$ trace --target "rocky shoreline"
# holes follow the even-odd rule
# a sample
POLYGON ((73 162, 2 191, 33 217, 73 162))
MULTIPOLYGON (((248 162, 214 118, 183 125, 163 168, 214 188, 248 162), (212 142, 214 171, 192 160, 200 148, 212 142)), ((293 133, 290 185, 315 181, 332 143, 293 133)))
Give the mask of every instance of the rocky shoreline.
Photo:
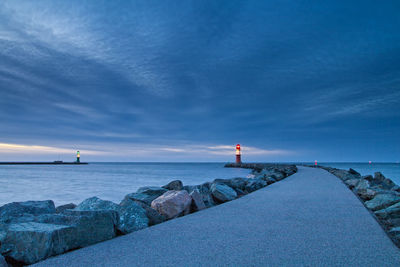
MULTIPOLYGON (((342 180, 344 183, 353 193, 357 195, 366 208, 371 212, 394 243, 400 248, 400 187, 394 183, 391 179, 387 178, 380 172, 375 172, 374 176, 368 175, 363 176, 353 169, 345 170, 322 166, 317 166, 317 167, 325 170, 333 174, 342 180)), ((314 166, 307 166, 310 167, 316 167, 314 166)))
POLYGON ((128 194, 119 204, 93 197, 86 199, 78 205, 70 204, 55 207, 54 202, 50 200, 40 201, 13 202, 0 207, 0 267, 9 265, 16 266, 31 264, 62 253, 87 246, 129 233, 182 216, 221 204, 235 199, 283 179, 297 172, 296 165, 270 164, 227 164, 226 167, 252 168, 252 178, 216 179, 212 182, 207 182, 200 185, 185 185, 179 180, 175 180, 162 187, 141 187, 136 192, 128 194))

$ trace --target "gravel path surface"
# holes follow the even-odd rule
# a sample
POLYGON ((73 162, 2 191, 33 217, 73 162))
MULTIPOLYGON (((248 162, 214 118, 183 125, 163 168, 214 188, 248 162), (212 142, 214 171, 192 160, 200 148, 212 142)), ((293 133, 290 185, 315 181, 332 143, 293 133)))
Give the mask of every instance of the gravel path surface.
POLYGON ((321 169, 299 167, 299 172, 279 182, 228 203, 170 221, 124 236, 49 259, 34 266, 209 266, 384 266, 400 266, 400 251, 391 241, 375 220, 350 190, 336 177, 321 169))

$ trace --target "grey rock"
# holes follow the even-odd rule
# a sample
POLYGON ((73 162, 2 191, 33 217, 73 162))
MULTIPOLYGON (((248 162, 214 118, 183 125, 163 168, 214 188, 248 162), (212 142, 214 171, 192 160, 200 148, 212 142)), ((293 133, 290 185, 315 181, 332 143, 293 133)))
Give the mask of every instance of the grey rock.
POLYGON ((60 225, 31 222, 24 223, 12 224, 8 225, 6 235, 2 240, 1 251, 2 254, 24 264, 31 264, 55 255, 63 253, 73 248, 73 240, 76 235, 76 228, 71 226, 60 225))
POLYGON ((267 186, 267 182, 261 179, 250 179, 247 184, 245 188, 245 190, 249 193, 253 192, 266 186, 267 186))
POLYGON ((192 198, 191 211, 199 211, 205 209, 206 207, 202 197, 198 189, 194 189, 190 194, 191 198, 192 198))
POLYGON ((211 187, 211 191, 212 195, 218 202, 222 203, 233 200, 234 199, 237 197, 237 194, 235 190, 228 186, 224 184, 213 183, 211 187))
POLYGON ((87 210, 91 211, 106 210, 112 210, 118 212, 119 218, 118 229, 121 233, 125 234, 142 229, 147 227, 149 223, 149 220, 146 215, 146 211, 139 205, 130 199, 126 198, 118 205, 110 201, 100 199, 96 197, 93 197, 85 200, 77 206, 75 210, 87 210))
POLYGON ((378 193, 374 198, 370 200, 365 202, 365 206, 370 209, 374 211, 376 211, 390 206, 398 202, 400 202, 400 197, 394 194, 386 193, 378 193))
POLYGON ((189 193, 191 193, 193 190, 198 189, 200 193, 207 208, 211 207, 215 205, 216 205, 211 193, 211 183, 208 182, 200 185, 190 186, 184 186, 184 190, 185 190, 189 193))
POLYGON ((353 175, 360 177, 361 177, 361 174, 354 170, 355 169, 350 168, 348 172, 353 175))
POLYGON ((349 180, 345 180, 344 183, 351 189, 355 188, 359 182, 361 180, 359 179, 347 179, 349 180))
POLYGON ((8 265, 3 256, 0 254, 0 267, 8 267, 8 265))
POLYGON ((397 203, 386 208, 375 211, 375 215, 379 218, 382 219, 386 219, 390 218, 391 219, 395 219, 400 218, 400 202, 397 203))
POLYGON ((261 179, 267 182, 267 186, 268 185, 275 183, 277 180, 271 176, 266 176, 268 177, 262 177, 261 179))
POLYGON ((73 209, 77 207, 78 206, 73 203, 68 203, 70 204, 61 205, 57 207, 56 208, 56 213, 61 213, 65 210, 69 209, 73 209))
POLYGON ((147 217, 147 213, 145 209, 134 201, 130 199, 124 199, 120 204, 118 209, 119 215, 119 219, 118 230, 125 234, 142 229, 148 227, 149 223, 149 218, 147 217))
POLYGON ((18 217, 24 216, 26 214, 32 215, 36 215, 50 213, 56 213, 54 202, 51 200, 47 200, 45 201, 37 201, 15 202, 4 205, 0 208, 0 222, 6 222, 4 223, 10 222, 13 218, 18 217))
POLYGON ((377 192, 371 189, 366 189, 364 190, 358 190, 357 193, 362 200, 367 201, 372 199, 376 196, 377 192))
POLYGON ((146 204, 140 201, 138 201, 132 200, 139 205, 146 211, 146 215, 149 221, 148 224, 150 226, 158 224, 163 222, 166 221, 166 217, 162 215, 152 208, 146 204))
POLYGON ((125 196, 125 198, 127 197, 133 200, 140 201, 150 206, 152 201, 168 191, 169 190, 161 187, 142 187, 138 189, 136 193, 132 193, 125 196))
POLYGON ((370 181, 371 186, 377 188, 385 190, 389 190, 393 188, 395 185, 395 184, 391 179, 385 178, 385 177, 382 173, 378 172, 377 171, 374 175, 374 176, 371 180, 371 176, 368 176, 368 180, 370 181))
POLYGON ((183 185, 182 181, 178 180, 173 180, 175 181, 172 181, 166 185, 161 187, 169 190, 181 190, 183 189, 183 185))
POLYGON ((76 226, 77 232, 75 243, 76 247, 83 247, 103 241, 111 239, 115 237, 117 233, 117 227, 119 223, 119 216, 117 211, 111 210, 96 210, 88 211, 70 210, 66 210, 60 215, 66 215, 68 219, 65 224, 69 225, 76 226))
POLYGON ((222 184, 224 184, 230 187, 235 190, 239 189, 242 191, 244 191, 247 183, 249 179, 248 178, 244 178, 238 177, 237 178, 227 179, 215 179, 213 183, 222 184))
POLYGON ((177 191, 171 190, 165 193, 156 199, 151 203, 151 207, 163 215, 168 219, 175 218, 179 216, 189 214, 192 200, 189 194, 186 190, 177 191))

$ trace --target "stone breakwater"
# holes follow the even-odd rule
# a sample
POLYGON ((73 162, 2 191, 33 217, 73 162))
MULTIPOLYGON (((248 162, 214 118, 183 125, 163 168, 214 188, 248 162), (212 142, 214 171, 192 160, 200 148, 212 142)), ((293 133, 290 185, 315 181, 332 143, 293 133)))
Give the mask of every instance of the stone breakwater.
MULTIPOLYGON (((375 172, 374 176, 370 175, 363 176, 353 169, 345 170, 322 166, 317 166, 333 174, 342 180, 347 186, 351 190, 356 194, 368 210, 369 209, 376 217, 376 218, 393 242, 400 248, 400 187, 394 183, 391 179, 387 178, 379 172, 375 172)), ((312 168, 316 166, 308 166, 312 168)))
POLYGON ((131 233, 135 231, 226 202, 230 201, 281 180, 297 171, 296 165, 258 164, 244 164, 238 165, 227 164, 226 167, 239 167, 252 169, 253 178, 216 179, 212 182, 207 182, 200 185, 185 185, 179 180, 175 180, 162 187, 140 187, 136 192, 128 194, 119 204, 93 197, 87 199, 77 205, 69 204, 56 207, 52 200, 40 201, 13 202, 0 207, 0 267, 7 266, 4 257, 9 264, 17 266, 34 263, 62 253, 110 239, 120 235, 131 233))

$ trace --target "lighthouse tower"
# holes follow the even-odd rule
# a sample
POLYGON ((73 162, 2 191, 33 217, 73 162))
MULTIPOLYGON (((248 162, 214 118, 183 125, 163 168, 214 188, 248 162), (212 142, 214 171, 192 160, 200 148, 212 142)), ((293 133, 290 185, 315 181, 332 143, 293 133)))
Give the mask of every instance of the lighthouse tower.
POLYGON ((236 164, 240 164, 242 163, 241 160, 241 151, 240 144, 237 144, 236 147, 236 164))
POLYGON ((80 163, 80 151, 77 151, 77 157, 76 162, 79 163, 80 163))

